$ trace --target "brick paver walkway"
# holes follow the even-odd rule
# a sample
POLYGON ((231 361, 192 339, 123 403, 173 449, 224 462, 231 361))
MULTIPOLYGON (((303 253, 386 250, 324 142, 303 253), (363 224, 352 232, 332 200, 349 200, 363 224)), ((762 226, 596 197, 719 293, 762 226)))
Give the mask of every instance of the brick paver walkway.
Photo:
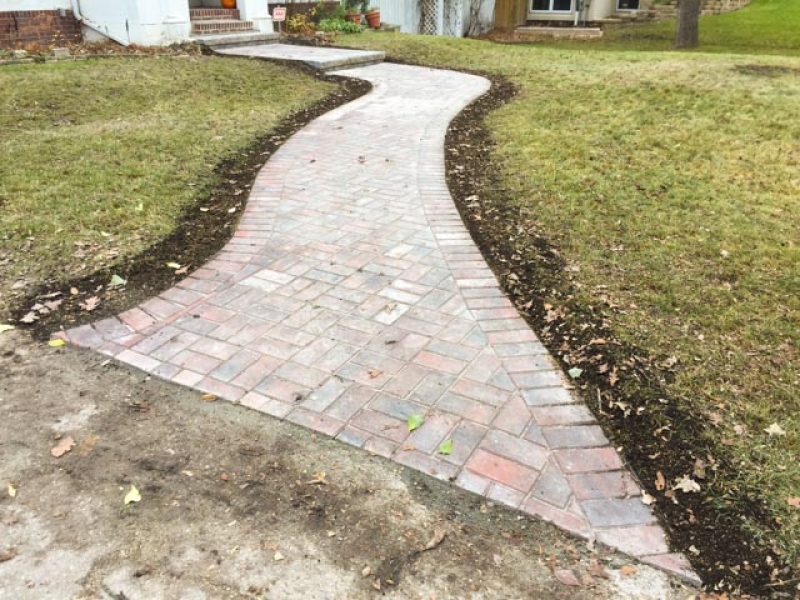
POLYGON ((685 557, 669 552, 663 532, 640 496, 639 488, 585 405, 565 387, 561 371, 503 293, 463 224, 449 194, 444 175, 443 140, 448 123, 465 105, 489 89, 486 79, 460 73, 382 63, 345 72, 373 82, 374 92, 317 119, 289 140, 259 173, 235 236, 217 257, 168 291, 119 316, 66 332, 69 342, 94 349, 173 382, 207 392, 328 435, 547 520, 584 538, 591 538, 696 582, 685 557), (409 434, 408 415, 424 416, 424 424, 409 434), (439 453, 440 443, 452 439, 452 454, 439 453))

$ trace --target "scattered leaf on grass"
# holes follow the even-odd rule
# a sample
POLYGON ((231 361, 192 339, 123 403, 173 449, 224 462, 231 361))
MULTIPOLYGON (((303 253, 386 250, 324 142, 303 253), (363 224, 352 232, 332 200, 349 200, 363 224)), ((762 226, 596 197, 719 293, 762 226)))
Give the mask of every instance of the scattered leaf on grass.
POLYGON ((61 347, 65 345, 67 343, 62 339, 53 339, 48 342, 48 346, 53 347, 61 347))
POLYGON ((9 324, 0 324, 0 334, 10 331, 15 329, 15 327, 9 324))
POLYGON ((30 324, 38 320, 38 315, 33 311, 31 311, 26 314, 20 319, 20 322, 28 324, 30 324))
POLYGON ((75 445, 75 442, 72 437, 66 437, 61 440, 56 446, 52 448, 50 452, 53 457, 58 458, 69 452, 75 445))
POLYGON ((12 484, 10 483, 8 486, 8 496, 12 498, 16 498, 17 491, 16 487, 12 484))
POLYGON ((0 551, 0 563, 9 561, 15 558, 17 555, 17 551, 12 549, 7 551, 0 551))
POLYGON ((703 480, 706 478, 706 463, 702 458, 697 458, 694 466, 693 473, 694 477, 703 480))
POLYGON ((362 577, 368 577, 372 574, 372 570, 370 566, 366 566, 361 572, 362 577))
POLYGON ((785 436, 786 434, 785 430, 777 423, 772 423, 768 428, 764 429, 764 432, 771 436, 785 436))
POLYGON ((676 481, 672 488, 674 490, 679 490, 688 493, 698 492, 701 490, 701 486, 688 475, 684 475, 682 478, 676 481))
POLYGON ((796 508, 800 508, 800 497, 789 497, 791 498, 787 498, 787 504, 791 507, 796 508))
POLYGON ((407 421, 408 431, 411 432, 419 428, 424 422, 424 417, 420 415, 413 414, 408 417, 407 421))
POLYGON ((70 294, 74 296, 79 294, 80 293, 78 289, 75 287, 71 287, 70 290, 70 294))
POLYGON ((448 439, 440 444, 438 448, 439 454, 446 455, 451 455, 453 450, 453 439, 448 439))
POLYGON ((132 484, 130 489, 124 498, 124 504, 127 505, 131 503, 141 502, 141 496, 139 490, 132 484))
POLYGON ((108 285, 109 288, 119 287, 123 286, 127 284, 127 280, 123 278, 116 274, 114 274, 111 279, 108 285))
POLYGON ((655 482, 654 483, 657 491, 663 491, 666 487, 666 479, 661 471, 657 471, 656 476, 655 482))
POLYGON ((580 583, 575 575, 572 570, 566 569, 560 569, 554 571, 554 575, 557 580, 561 583, 568 586, 580 587, 580 583))

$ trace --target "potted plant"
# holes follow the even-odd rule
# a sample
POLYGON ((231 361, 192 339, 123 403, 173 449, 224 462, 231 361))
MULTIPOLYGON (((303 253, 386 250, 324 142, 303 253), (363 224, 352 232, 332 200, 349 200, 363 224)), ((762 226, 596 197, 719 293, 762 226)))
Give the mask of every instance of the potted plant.
POLYGON ((356 24, 361 24, 361 11, 359 7, 360 0, 345 0, 345 19, 356 24))
POLYGON ((235 9, 236 7, 236 0, 221 0, 221 4, 222 8, 227 9, 235 9))
POLYGON ((380 26, 380 11, 379 7, 375 7, 373 6, 368 9, 365 14, 366 19, 369 27, 373 29, 378 29, 380 26))

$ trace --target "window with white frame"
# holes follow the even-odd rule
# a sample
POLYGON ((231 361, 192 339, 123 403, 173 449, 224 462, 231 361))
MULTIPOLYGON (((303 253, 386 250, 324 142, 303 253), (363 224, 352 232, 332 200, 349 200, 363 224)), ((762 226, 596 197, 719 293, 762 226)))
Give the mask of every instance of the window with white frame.
POLYGON ((572 11, 572 0, 532 0, 532 11, 538 12, 541 11, 564 12, 572 11))

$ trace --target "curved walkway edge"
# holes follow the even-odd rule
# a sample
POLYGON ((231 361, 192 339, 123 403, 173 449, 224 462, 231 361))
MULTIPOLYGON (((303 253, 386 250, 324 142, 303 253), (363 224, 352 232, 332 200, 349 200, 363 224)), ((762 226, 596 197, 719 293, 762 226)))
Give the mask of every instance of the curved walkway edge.
MULTIPOLYGON (((91 348, 167 380, 212 394, 333 437, 553 523, 585 539, 593 539, 699 585, 699 580, 683 555, 670 552, 662 529, 642 499, 639 487, 585 405, 569 389, 544 346, 507 299, 462 222, 445 183, 444 138, 449 123, 464 107, 487 91, 490 82, 474 75, 394 64, 378 64, 338 73, 371 81, 374 91, 315 120, 285 143, 259 173, 237 230, 223 251, 176 286, 124 314, 59 334, 75 345, 91 348), (407 421, 412 414, 425 420, 411 433, 407 421)), ((259 57, 261 46, 225 52, 259 57)))

